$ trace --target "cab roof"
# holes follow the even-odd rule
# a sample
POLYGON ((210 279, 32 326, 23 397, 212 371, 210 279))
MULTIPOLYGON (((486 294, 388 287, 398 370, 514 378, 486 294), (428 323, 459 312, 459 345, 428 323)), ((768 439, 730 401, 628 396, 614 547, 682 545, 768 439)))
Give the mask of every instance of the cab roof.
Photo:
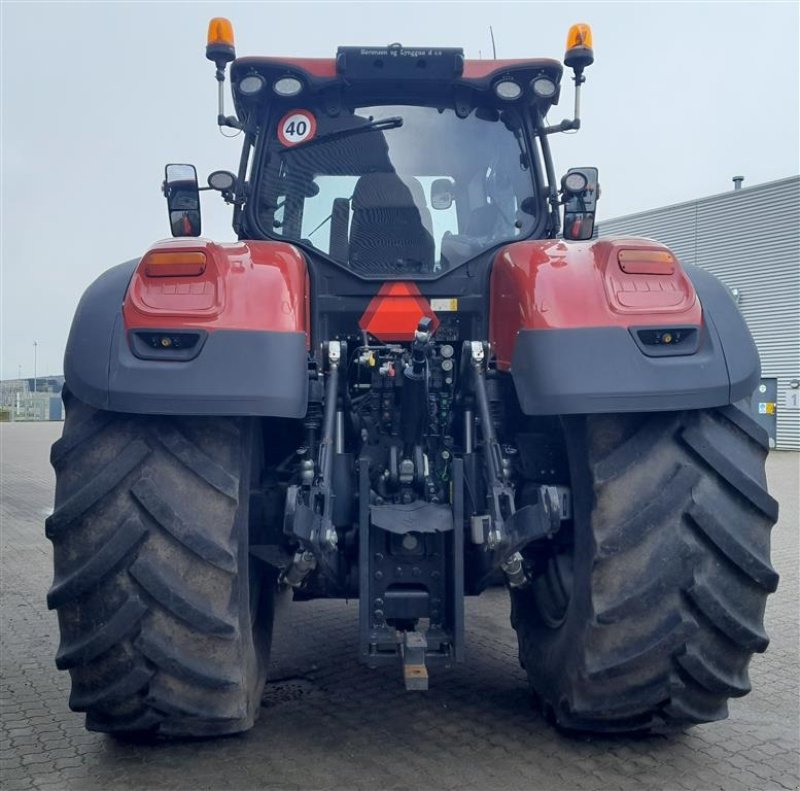
POLYGON ((547 76, 556 84, 556 92, 547 100, 538 99, 543 113, 558 102, 563 68, 558 60, 543 58, 533 59, 473 60, 464 58, 463 50, 450 48, 416 48, 391 45, 387 47, 340 47, 335 58, 242 57, 235 60, 230 68, 234 100, 238 116, 243 121, 268 100, 278 98, 273 92, 274 82, 285 77, 296 77, 304 85, 296 100, 340 99, 344 94, 369 95, 373 102, 377 96, 386 96, 387 100, 397 100, 398 95, 421 96, 452 93, 454 100, 473 104, 478 95, 488 93, 496 83, 504 79, 514 80, 524 87, 537 76, 547 76), (245 96, 237 89, 241 80, 250 75, 260 75, 265 81, 264 87, 257 95, 245 96))

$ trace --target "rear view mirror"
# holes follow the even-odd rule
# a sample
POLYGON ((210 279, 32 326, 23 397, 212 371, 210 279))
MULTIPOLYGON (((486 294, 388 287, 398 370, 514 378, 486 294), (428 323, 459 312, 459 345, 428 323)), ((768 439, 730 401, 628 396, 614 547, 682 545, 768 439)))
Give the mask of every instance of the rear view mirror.
POLYGON ((599 196, 598 169, 594 167, 571 168, 562 179, 561 187, 562 199, 564 206, 564 228, 563 235, 565 239, 574 240, 587 240, 592 238, 594 231, 596 203, 599 196))
POLYGON ((165 169, 165 180, 162 188, 168 203, 169 218, 172 235, 176 237, 195 237, 201 234, 201 220, 199 190, 196 171, 194 165, 184 164, 168 164, 165 169))
POLYGON ((436 210, 447 210, 452 206, 453 200, 453 188, 454 184, 452 180, 448 178, 437 178, 431 184, 431 207, 436 210))

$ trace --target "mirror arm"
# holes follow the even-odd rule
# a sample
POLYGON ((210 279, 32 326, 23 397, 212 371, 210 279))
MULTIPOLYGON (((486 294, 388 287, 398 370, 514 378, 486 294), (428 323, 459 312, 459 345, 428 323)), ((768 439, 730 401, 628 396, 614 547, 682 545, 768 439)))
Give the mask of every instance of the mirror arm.
POLYGON ((214 191, 219 193, 225 202, 225 203, 232 204, 235 202, 234 191, 233 189, 225 190, 221 190, 211 186, 199 187, 198 185, 198 192, 205 191, 214 191))

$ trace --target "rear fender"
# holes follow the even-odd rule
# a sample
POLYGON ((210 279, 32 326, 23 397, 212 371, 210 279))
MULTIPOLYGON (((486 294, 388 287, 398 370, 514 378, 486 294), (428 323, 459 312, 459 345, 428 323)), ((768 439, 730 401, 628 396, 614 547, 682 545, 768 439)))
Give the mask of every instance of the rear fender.
POLYGON ((307 269, 304 258, 296 248, 283 243, 247 242, 220 244, 201 239, 177 239, 157 243, 139 260, 128 261, 102 274, 84 293, 74 317, 65 355, 65 376, 68 387, 78 398, 97 408, 126 412, 176 414, 253 415, 302 418, 307 408, 309 325, 307 269), (193 275, 153 276, 152 253, 201 253, 206 257, 203 271, 193 275), (175 339, 192 344, 189 349, 171 341, 175 339))
POLYGON ((668 248, 649 239, 622 238, 576 243, 550 240, 516 243, 499 251, 491 275, 490 336, 499 369, 511 373, 522 410, 527 414, 564 414, 691 409, 725 405, 751 395, 761 375, 757 351, 743 319, 724 286, 710 274, 694 267, 682 267, 668 248))

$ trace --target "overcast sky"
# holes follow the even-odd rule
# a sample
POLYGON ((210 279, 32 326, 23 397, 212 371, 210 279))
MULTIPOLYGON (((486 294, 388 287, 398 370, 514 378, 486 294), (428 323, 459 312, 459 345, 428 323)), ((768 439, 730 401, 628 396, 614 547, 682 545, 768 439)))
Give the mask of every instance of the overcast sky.
MULTIPOLYGON (((800 172, 798 2, 619 3, 523 2, 252 2, 15 3, 2 0, 2 337, 0 377, 33 376, 33 341, 38 341, 38 374, 60 373, 65 342, 76 303, 86 286, 108 267, 141 254, 154 241, 168 234, 165 203, 159 191, 165 162, 194 162, 202 179, 214 168, 236 169, 240 141, 223 139, 216 127, 216 84, 204 51, 208 18, 222 14, 233 21, 238 55, 332 56, 339 45, 403 43, 407 45, 464 47, 468 57, 491 56, 488 26, 493 26, 499 57, 563 57, 566 30, 574 21, 592 24, 596 62, 587 72, 580 133, 551 137, 559 175, 571 166, 598 165, 603 189, 599 220, 726 191, 733 175, 745 175, 745 187, 800 172)), ((232 239, 228 212, 217 195, 205 193, 204 234, 221 240, 232 239)), ((553 122, 571 114, 572 88, 565 81, 561 104, 550 117, 553 122)))

